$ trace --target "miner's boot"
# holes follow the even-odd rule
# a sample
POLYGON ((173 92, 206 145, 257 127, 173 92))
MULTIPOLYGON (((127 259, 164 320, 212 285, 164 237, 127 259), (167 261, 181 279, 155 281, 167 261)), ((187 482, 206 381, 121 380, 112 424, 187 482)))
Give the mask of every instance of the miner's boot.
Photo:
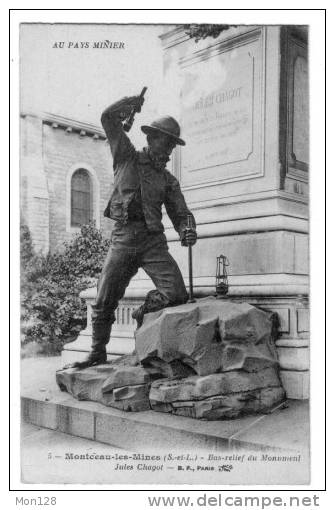
POLYGON ((143 305, 140 306, 140 307, 133 311, 132 316, 132 318, 136 320, 137 324, 137 328, 135 329, 139 329, 142 326, 144 317, 144 315, 146 312, 145 306, 143 305))
POLYGON ((145 302, 138 308, 132 313, 132 317, 137 321, 137 330, 142 326, 145 314, 148 313, 158 311, 170 305, 168 298, 164 295, 158 290, 155 290, 149 291, 145 298, 145 302))
POLYGON ((98 317, 94 317, 95 314, 94 305, 92 305, 93 312, 92 315, 92 340, 91 351, 86 358, 82 361, 75 362, 71 364, 64 367, 65 368, 73 368, 82 369, 106 363, 107 361, 107 357, 106 346, 109 342, 112 325, 114 321, 114 317, 108 317, 108 320, 98 317))

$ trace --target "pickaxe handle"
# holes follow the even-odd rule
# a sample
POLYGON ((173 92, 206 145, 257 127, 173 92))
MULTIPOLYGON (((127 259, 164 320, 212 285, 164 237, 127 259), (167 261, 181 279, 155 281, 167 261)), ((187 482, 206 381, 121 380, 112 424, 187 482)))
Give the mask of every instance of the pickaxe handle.
MULTIPOLYGON (((195 302, 195 300, 193 294, 193 271, 192 250, 192 246, 188 244, 188 256, 189 276, 189 298, 188 302, 195 302)), ((193 225, 192 224, 192 217, 191 215, 187 215, 187 229, 191 229, 193 225)))
MULTIPOLYGON (((129 132, 132 127, 134 121, 135 115, 138 110, 138 106, 134 107, 129 116, 124 123, 123 126, 124 131, 129 132)), ((143 87, 143 88, 139 97, 139 101, 140 100, 144 97, 144 95, 147 89, 147 87, 143 87)), ((139 105, 140 107, 140 102, 139 105)))

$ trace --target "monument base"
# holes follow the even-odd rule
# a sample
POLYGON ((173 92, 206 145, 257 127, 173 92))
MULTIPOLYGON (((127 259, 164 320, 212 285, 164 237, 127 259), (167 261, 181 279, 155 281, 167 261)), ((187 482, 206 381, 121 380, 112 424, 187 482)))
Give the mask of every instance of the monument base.
POLYGON ((61 370, 56 373, 56 379, 60 389, 69 393, 79 400, 87 400, 101 403, 107 406, 126 411, 136 412, 150 410, 201 419, 212 420, 237 418, 244 415, 268 412, 282 402, 286 396, 275 369, 270 368, 254 373, 247 374, 239 370, 205 376, 192 376, 182 379, 178 378, 170 379, 163 378, 158 369, 146 369, 140 365, 134 366, 129 365, 131 356, 124 356, 115 361, 101 365, 80 370, 76 369, 69 369, 61 370), (206 387, 204 395, 195 395, 199 389, 206 387), (171 393, 177 395, 175 400, 171 399, 171 393), (187 400, 182 396, 187 393, 187 400))
MULTIPOLYGON (((279 362, 281 379, 288 398, 295 399, 309 399, 309 315, 308 302, 305 296, 259 295, 238 295, 235 291, 233 295, 228 295, 229 300, 236 302, 247 302, 255 306, 278 314, 279 322, 279 337, 276 341, 276 345, 279 362)), ((132 311, 142 304, 145 294, 141 296, 138 290, 136 297, 127 297, 121 300, 116 315, 116 321, 113 327, 109 343, 107 347, 107 360, 111 361, 122 355, 133 353, 135 347, 134 333, 136 324, 131 315, 132 311)), ((65 345, 62 352, 62 366, 77 361, 82 361, 91 350, 91 303, 95 300, 96 289, 92 288, 82 292, 82 296, 87 302, 87 327, 75 341, 65 345)), ((129 287, 128 292, 132 291, 129 287)), ((195 290, 197 295, 197 286, 195 290)))
MULTIPOLYGON (((148 453, 154 450, 169 452, 177 450, 181 453, 193 452, 202 449, 208 453, 233 452, 243 449, 257 451, 262 455, 272 450, 283 456, 284 451, 291 455, 305 453, 308 459, 309 435, 309 401, 288 400, 272 409, 270 413, 245 416, 231 420, 211 421, 197 420, 168 413, 159 413, 151 410, 133 413, 123 411, 95 402, 79 401, 57 387, 54 374, 61 366, 61 357, 48 357, 44 358, 26 358, 22 360, 21 379, 21 409, 23 421, 44 429, 91 440, 91 447, 104 453, 107 445, 130 452, 148 453)), ((285 483, 299 482, 287 471, 292 466, 296 474, 302 475, 303 467, 301 462, 281 463, 285 472, 285 483)), ((50 443, 44 442, 45 450, 42 443, 37 445, 38 451, 46 455, 50 450, 50 443)), ((259 476, 259 470, 253 468, 258 477, 259 483, 269 482, 269 477, 259 476)), ((71 437, 65 438, 60 451, 64 454, 64 443, 72 446, 71 437)), ((232 471, 237 473, 241 484, 240 466, 232 471)), ((54 459, 56 469, 59 476, 59 459, 54 459)), ((182 481, 181 474, 187 472, 177 471, 178 483, 182 481)), ((304 478, 307 484, 308 477, 308 460, 304 478)), ((112 478, 109 483, 115 483, 115 472, 112 468, 112 478)), ((271 475, 278 463, 273 463, 270 471, 271 475)), ((273 483, 278 483, 278 472, 273 479, 273 483)), ((30 466, 33 458, 29 449, 30 466)), ((261 464, 266 465, 268 471, 268 461, 261 464)), ((153 476, 149 470, 148 475, 153 476)), ((250 473, 250 463, 248 469, 250 473)))
POLYGON ((136 343, 135 353, 107 363, 82 369, 64 369, 57 372, 56 379, 61 390, 69 393, 79 400, 91 400, 126 411, 141 411, 151 409, 160 412, 166 412, 194 418, 211 420, 233 418, 246 414, 265 412, 282 401, 286 397, 278 373, 278 359, 274 343, 275 337, 274 316, 246 303, 238 303, 209 297, 185 304, 146 314, 142 326, 135 331, 136 343))

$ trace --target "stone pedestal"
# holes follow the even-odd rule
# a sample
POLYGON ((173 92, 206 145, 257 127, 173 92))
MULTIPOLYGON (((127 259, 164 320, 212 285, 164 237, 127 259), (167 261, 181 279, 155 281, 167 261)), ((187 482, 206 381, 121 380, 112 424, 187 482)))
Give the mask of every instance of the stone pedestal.
MULTIPOLYGON (((186 141, 185 151, 182 147, 173 160, 172 170, 179 179, 187 201, 197 221, 199 240, 193 251, 195 274, 194 283, 196 291, 201 292, 213 290, 216 259, 222 252, 228 259, 229 299, 245 301, 279 313, 281 337, 277 342, 277 346, 285 389, 291 398, 308 398, 309 340, 309 322, 308 299, 309 288, 308 233, 308 135, 304 119, 308 111, 308 82, 307 35, 304 29, 284 27, 237 26, 222 32, 218 38, 208 38, 196 44, 188 38, 181 27, 168 31, 161 37, 164 56, 164 70, 167 83, 171 84, 168 95, 168 108, 172 108, 176 97, 181 98, 174 112, 182 125, 182 135, 186 141)), ((169 227, 168 236, 171 251, 181 267, 183 274, 187 276, 187 259, 173 230, 169 227)))
MULTIPOLYGON (((124 354, 131 354, 135 349, 134 331, 136 327, 136 321, 131 316, 133 310, 137 308, 139 301, 132 300, 128 300, 121 303, 116 312, 116 321, 113 326, 109 344, 107 346, 107 354, 108 360, 112 360, 124 354)), ((87 328, 83 330, 75 341, 65 345, 62 352, 62 362, 64 365, 76 361, 82 361, 90 350, 92 341, 91 305, 94 301, 96 294, 96 288, 92 287, 82 292, 80 295, 86 301, 87 309, 87 328)))

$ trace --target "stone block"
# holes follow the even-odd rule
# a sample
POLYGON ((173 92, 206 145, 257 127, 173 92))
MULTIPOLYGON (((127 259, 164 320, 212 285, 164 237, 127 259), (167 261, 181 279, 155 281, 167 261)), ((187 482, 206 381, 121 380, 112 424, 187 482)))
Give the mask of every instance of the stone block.
POLYGON ((104 393, 105 402, 106 401, 110 407, 114 407, 120 409, 124 411, 134 411, 132 412, 142 411, 150 409, 149 396, 149 392, 150 386, 147 384, 141 384, 143 385, 128 386, 120 388, 117 388, 109 393, 108 394, 104 393))
POLYGON ((130 386, 142 385, 150 382, 150 381, 161 377, 161 372, 154 367, 149 367, 145 368, 137 363, 136 356, 130 355, 126 355, 119 358, 107 366, 107 370, 103 368, 106 365, 94 367, 99 372, 102 366, 102 372, 107 372, 108 376, 102 386, 102 392, 107 393, 115 389, 130 386))
POLYGON ((27 398, 23 400, 21 412, 23 420, 27 422, 31 423, 37 426, 48 428, 54 430, 58 429, 58 425, 57 406, 53 402, 49 402, 35 399, 31 398, 27 398))
POLYGON ((305 308, 298 308, 296 312, 297 312, 297 331, 298 333, 309 332, 310 327, 309 326, 309 310, 305 308))
POLYGON ((291 370, 296 371, 306 371, 309 369, 310 359, 310 352, 309 348, 304 346, 302 347, 278 346, 277 348, 280 365, 281 369, 287 371, 291 370))
POLYGON ((58 429, 59 431, 76 436, 94 440, 94 414, 87 410, 82 409, 73 407, 72 409, 68 406, 59 404, 57 409, 58 429))
POLYGON ((280 387, 281 385, 277 372, 274 368, 268 368, 255 373, 249 373, 242 371, 233 371, 202 376, 192 376, 185 379, 168 380, 168 379, 152 382, 149 397, 151 402, 170 403, 178 401, 186 401, 201 400, 219 395, 226 395, 231 393, 235 393, 270 387, 280 387))
POLYGON ((156 369, 161 374, 161 378, 185 378, 191 375, 195 375, 195 372, 191 366, 185 364, 179 360, 174 360, 168 363, 158 358, 149 358, 142 362, 142 365, 147 369, 156 369))
POLYGON ((270 314, 256 308, 246 303, 234 303, 230 301, 211 298, 203 298, 194 303, 164 309, 158 312, 146 314, 142 327, 135 332, 136 349, 139 359, 143 363, 148 363, 150 359, 159 359, 166 363, 178 360, 190 367, 199 375, 205 375, 217 372, 242 368, 247 371, 256 371, 277 363, 277 356, 272 334, 272 322, 270 314))
POLYGON ((241 344, 232 342, 223 349, 221 359, 221 370, 222 372, 231 370, 242 369, 247 372, 253 372, 273 366, 277 364, 277 360, 267 354, 263 355, 262 350, 265 351, 261 347, 257 348, 254 346, 246 343, 242 345, 241 344))
POLYGON ((280 377, 284 388, 287 393, 287 397, 293 399, 309 399, 310 393, 310 375, 308 371, 284 370, 280 370, 280 377))
POLYGON ((71 368, 61 370, 56 373, 56 380, 61 390, 68 392, 79 400, 87 400, 99 402, 107 406, 115 407, 122 410, 137 411, 149 409, 150 407, 148 396, 149 395, 150 381, 162 375, 153 368, 147 369, 138 365, 136 356, 128 355, 106 364, 91 367, 81 370, 71 368))
POLYGON ((251 414, 255 413, 266 412, 284 399, 286 393, 280 386, 269 388, 260 388, 250 391, 234 393, 227 395, 209 397, 203 400, 196 400, 177 402, 166 404, 151 402, 152 407, 155 411, 164 412, 168 412, 174 414, 198 419, 215 420, 236 418, 244 414, 251 414))
POLYGON ((197 374, 201 376, 204 375, 213 374, 220 371, 222 368, 224 346, 218 343, 214 343, 202 348, 197 352, 193 355, 193 359, 189 360, 189 363, 197 374))
POLYGON ((165 309, 145 316, 142 327, 136 330, 136 354, 123 356, 114 361, 82 370, 68 369, 57 372, 57 382, 60 388, 67 391, 80 400, 93 400, 124 411, 143 411, 151 408, 157 411, 210 420, 236 417, 242 414, 265 411, 285 397, 278 374, 276 351, 272 337, 273 327, 271 315, 246 303, 238 303, 212 298, 205 298, 196 302, 165 309))

